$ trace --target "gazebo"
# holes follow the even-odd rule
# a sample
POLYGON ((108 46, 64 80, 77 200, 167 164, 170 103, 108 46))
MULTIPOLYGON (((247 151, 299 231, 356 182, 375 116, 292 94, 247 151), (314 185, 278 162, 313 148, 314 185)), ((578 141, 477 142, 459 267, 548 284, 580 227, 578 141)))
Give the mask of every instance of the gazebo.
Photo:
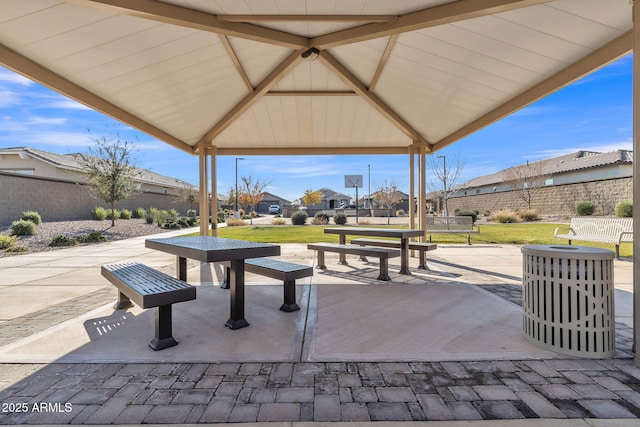
MULTIPOLYGON (((426 155, 433 153, 629 53, 640 39, 634 28, 640 24, 640 13, 632 0, 411 0, 396 2, 384 0, 337 1, 317 0, 250 0, 229 2, 222 0, 3 0, 0 4, 0 64, 171 145, 199 157, 201 217, 208 217, 208 193, 216 200, 216 155, 406 154, 410 171, 410 199, 418 199, 418 210, 409 214, 421 229, 425 225, 426 155)), ((635 306, 640 308, 640 269, 634 263, 635 306)), ((634 337, 640 338, 640 319, 636 316, 634 337)), ((633 65, 636 92, 640 70, 633 65)), ((634 107, 634 135, 640 109, 634 107)), ((202 221, 201 233, 208 233, 207 221, 202 221)), ((635 235, 634 249, 638 254, 640 241, 635 235)), ((640 218, 640 208, 635 207, 634 218, 640 218)))

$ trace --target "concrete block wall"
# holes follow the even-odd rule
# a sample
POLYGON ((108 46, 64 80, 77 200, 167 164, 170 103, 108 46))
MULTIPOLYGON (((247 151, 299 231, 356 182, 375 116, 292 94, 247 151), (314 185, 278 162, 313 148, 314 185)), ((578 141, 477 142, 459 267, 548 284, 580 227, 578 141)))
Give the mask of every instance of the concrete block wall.
MULTIPOLYGON (((633 199, 632 177, 622 178, 553 186, 541 188, 534 195, 531 208, 537 210, 539 214, 564 215, 571 217, 576 215, 575 209, 576 203, 583 201, 590 201, 596 204, 596 215, 614 215, 614 208, 617 203, 624 200, 629 200, 633 199)), ((481 213, 486 210, 495 211, 503 208, 512 209, 526 209, 527 205, 514 190, 489 194, 471 195, 449 199, 449 211, 454 213, 454 209, 477 210, 481 213)))
MULTIPOLYGON (((96 206, 109 207, 104 201, 93 199, 85 185, 69 181, 35 177, 6 173, 0 173, 0 226, 7 226, 21 217, 23 211, 32 210, 37 211, 44 221, 62 221, 91 219, 91 212, 96 206)), ((188 202, 176 203, 176 198, 168 195, 155 193, 138 193, 125 200, 116 203, 116 208, 120 209, 124 208, 132 210, 141 207, 146 209, 153 207, 160 209, 175 209, 183 215, 192 207, 188 202)), ((193 208, 198 210, 198 206, 194 203, 193 208)))

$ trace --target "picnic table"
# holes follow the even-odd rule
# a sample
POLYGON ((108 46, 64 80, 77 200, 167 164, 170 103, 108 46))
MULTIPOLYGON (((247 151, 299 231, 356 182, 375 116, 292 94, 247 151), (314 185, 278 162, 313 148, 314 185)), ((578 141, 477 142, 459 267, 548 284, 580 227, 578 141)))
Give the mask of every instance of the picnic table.
MULTIPOLYGON (((396 238, 400 239, 401 244, 400 249, 401 264, 400 273, 407 275, 411 274, 408 267, 408 243, 410 238, 424 236, 424 230, 389 228, 372 228, 350 227, 336 227, 332 228, 325 228, 324 232, 328 234, 339 234, 339 243, 343 246, 346 242, 346 235, 374 236, 379 237, 396 238)), ((340 252, 340 263, 346 263, 346 255, 340 252)))
POLYGON ((228 328, 235 330, 249 325, 244 316, 244 286, 245 260, 247 259, 281 255, 280 246, 271 244, 207 236, 188 236, 184 237, 149 239, 145 240, 145 247, 176 255, 177 265, 177 275, 180 280, 187 281, 187 259, 194 259, 205 263, 230 261, 230 317, 226 324, 228 328))

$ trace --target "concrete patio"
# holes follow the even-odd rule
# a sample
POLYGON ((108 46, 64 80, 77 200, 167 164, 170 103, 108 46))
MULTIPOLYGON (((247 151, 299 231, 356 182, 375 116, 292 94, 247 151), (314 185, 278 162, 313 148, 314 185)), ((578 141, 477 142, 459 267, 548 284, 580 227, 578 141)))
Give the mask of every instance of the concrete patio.
MULTIPOLYGON (((1 424, 49 423, 100 424, 242 422, 496 420, 507 419, 548 418, 556 425, 559 419, 570 419, 564 425, 594 425, 591 419, 626 419, 634 426, 640 413, 640 371, 631 361, 632 290, 632 262, 615 260, 617 342, 617 358, 605 360, 579 359, 544 350, 522 338, 520 247, 508 245, 442 245, 429 255, 430 271, 416 270, 417 259, 411 258, 412 276, 398 275, 399 260, 390 261, 391 282, 376 281, 377 265, 348 258, 349 266, 337 265, 337 255, 327 258, 328 269, 298 283, 297 296, 301 311, 287 313, 277 310, 283 299, 281 282, 247 274, 246 316, 251 326, 233 331, 223 327, 229 313, 229 292, 218 287, 222 274, 221 267, 189 263, 189 281, 198 287, 198 299, 174 306, 174 334, 180 345, 155 353, 146 346, 153 335, 153 310, 112 310, 117 292, 99 273, 102 264, 134 259, 172 274, 176 269, 173 256, 144 248, 144 237, 0 259, 0 294, 5 302, 0 309, 0 403, 47 403, 70 404, 71 411, 22 412, 2 411, 1 424)), ((283 244, 280 258, 313 266, 314 256, 305 245, 283 244)))

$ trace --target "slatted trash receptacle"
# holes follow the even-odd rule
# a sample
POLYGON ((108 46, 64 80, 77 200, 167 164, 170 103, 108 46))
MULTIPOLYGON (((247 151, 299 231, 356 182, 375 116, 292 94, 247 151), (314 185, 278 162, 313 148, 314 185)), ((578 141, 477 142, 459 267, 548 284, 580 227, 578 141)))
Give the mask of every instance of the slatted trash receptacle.
POLYGON ((615 352, 615 327, 613 261, 615 256, 613 251, 590 247, 562 245, 530 245, 522 248, 523 260, 523 324, 524 334, 527 339, 549 350, 573 356, 593 358, 606 358, 613 357, 615 352))

